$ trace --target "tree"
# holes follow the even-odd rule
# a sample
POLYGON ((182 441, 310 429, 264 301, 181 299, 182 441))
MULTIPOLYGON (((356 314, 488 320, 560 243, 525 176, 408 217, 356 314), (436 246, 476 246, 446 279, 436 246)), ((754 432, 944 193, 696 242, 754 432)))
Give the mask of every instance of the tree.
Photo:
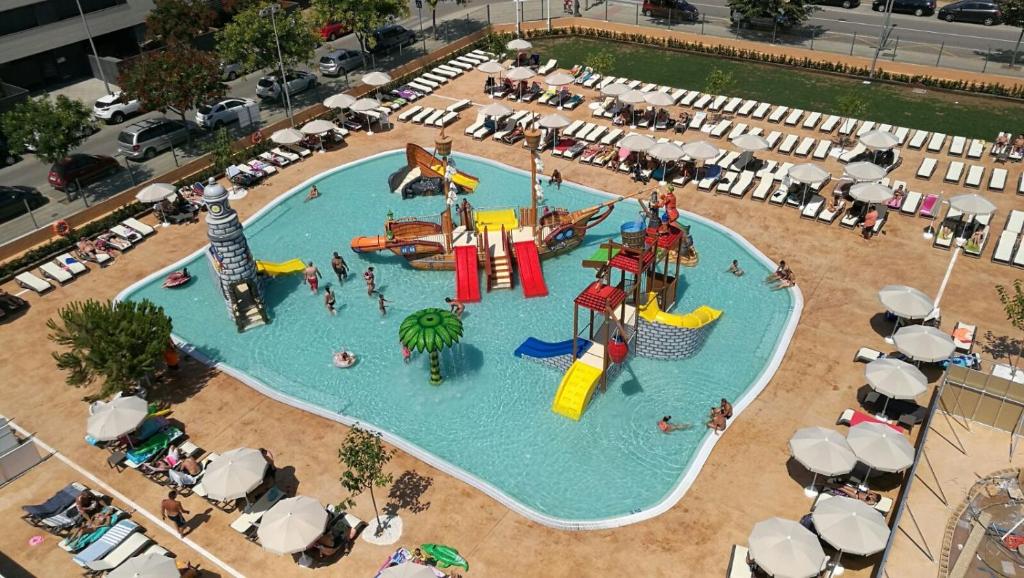
MULTIPOLYGON (((862 92, 857 91, 847 93, 839 97, 836 102, 836 112, 844 119, 840 126, 840 128, 852 119, 863 117, 867 110, 868 106, 868 102, 865 96, 862 92)), ((844 146, 848 135, 840 133, 840 144, 844 146)))
MULTIPOLYGON (((431 16, 432 20, 432 28, 434 37, 436 40, 437 36, 436 11, 439 0, 427 0, 427 3, 430 7, 432 12, 431 16)), ((456 5, 463 5, 468 3, 468 0, 455 0, 456 5)))
POLYGON ((601 74, 606 75, 610 73, 615 66, 616 58, 614 53, 608 50, 601 50, 590 53, 583 61, 584 66, 588 67, 601 74))
MULTIPOLYGON (((1012 292, 1006 287, 1002 285, 997 285, 995 289, 1003 306, 1008 320, 1014 328, 1024 333, 1024 281, 1017 279, 1011 284, 1012 292)), ((1013 366, 1016 367, 1019 363, 1022 352, 1018 342, 1017 352, 1017 359, 1013 366)))
POLYGON ((120 77, 119 84, 127 95, 139 99, 142 107, 148 110, 175 111, 186 123, 185 112, 209 101, 222 97, 225 93, 218 64, 211 54, 186 46, 174 45, 163 51, 151 52, 140 56, 120 77))
POLYGON ((339 23, 351 28, 362 49, 364 66, 366 66, 365 52, 375 47, 374 31, 384 25, 396 19, 403 18, 409 15, 410 9, 406 0, 313 0, 312 5, 315 20, 318 24, 339 23))
POLYGON ((739 20, 757 18, 773 18, 777 24, 785 26, 796 25, 805 21, 815 9, 814 5, 806 0, 726 0, 731 13, 736 12, 741 17, 733 20, 739 20))
POLYGON ((147 300, 139 301, 100 302, 91 299, 83 302, 72 302, 58 311, 58 319, 48 319, 49 339, 67 350, 52 354, 59 369, 69 372, 65 382, 76 387, 88 386, 100 376, 104 382, 97 398, 104 398, 130 387, 149 375, 158 367, 170 339, 171 321, 162 308, 147 300))
POLYGON ((145 20, 147 40, 161 40, 169 45, 178 43, 187 44, 199 35, 208 30, 215 20, 216 14, 205 0, 155 0, 153 9, 145 20))
POLYGON ((91 110, 82 102, 59 95, 53 99, 46 97, 28 99, 18 104, 0 118, 0 126, 7 137, 9 149, 17 155, 25 152, 27 143, 33 143, 38 157, 48 163, 54 163, 63 159, 89 135, 96 131, 91 115, 91 110))
POLYGON ((208 146, 208 150, 212 157, 214 167, 219 171, 226 170, 229 165, 233 164, 236 154, 233 148, 233 140, 227 129, 223 127, 216 130, 208 146))
POLYGON ((1020 28, 1021 30, 1015 45, 1010 65, 1011 67, 1015 66, 1022 39, 1024 39, 1024 0, 1003 0, 1000 4, 1000 10, 1002 14, 1003 23, 1010 26, 1020 28))
POLYGON ((354 497, 365 491, 369 491, 377 522, 376 535, 383 533, 384 527, 381 522, 379 510, 375 500, 374 487, 384 487, 392 483, 393 477, 391 473, 385 472, 384 468, 394 455, 394 450, 388 450, 383 445, 380 434, 370 432, 353 425, 338 452, 340 461, 347 469, 340 478, 340 483, 351 495, 347 502, 350 507, 354 497))
POLYGON ((311 23, 300 13, 287 14, 280 10, 271 17, 267 9, 276 3, 263 1, 252 5, 237 13, 231 22, 217 33, 218 52, 224 62, 239 63, 243 70, 257 70, 275 66, 278 62, 277 42, 280 42, 281 58, 287 68, 311 60, 319 38, 311 23), (275 25, 278 33, 275 40, 275 25))
MULTIPOLYGON (((712 95, 723 95, 729 93, 735 85, 735 81, 731 72, 724 71, 718 68, 714 68, 708 75, 705 81, 704 93, 712 95)), ((717 120, 721 113, 718 111, 714 111, 711 116, 712 120, 717 120)))

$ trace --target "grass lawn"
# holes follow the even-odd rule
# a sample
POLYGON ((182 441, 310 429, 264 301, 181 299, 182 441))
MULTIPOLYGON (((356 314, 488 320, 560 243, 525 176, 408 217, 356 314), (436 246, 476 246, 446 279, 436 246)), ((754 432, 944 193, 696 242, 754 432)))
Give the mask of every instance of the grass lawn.
POLYGON ((729 95, 830 114, 837 114, 836 103, 838 98, 855 90, 864 94, 868 109, 863 118, 877 122, 992 141, 1000 131, 1021 132, 1020 119, 1024 117, 1024 105, 987 97, 953 94, 894 85, 880 84, 865 85, 860 81, 796 69, 723 59, 706 56, 583 38, 534 39, 534 50, 546 58, 557 58, 561 67, 567 68, 585 61, 588 55, 603 50, 614 54, 614 65, 608 73, 638 80, 692 90, 703 90, 709 73, 716 68, 732 74, 735 85, 727 91, 729 95))

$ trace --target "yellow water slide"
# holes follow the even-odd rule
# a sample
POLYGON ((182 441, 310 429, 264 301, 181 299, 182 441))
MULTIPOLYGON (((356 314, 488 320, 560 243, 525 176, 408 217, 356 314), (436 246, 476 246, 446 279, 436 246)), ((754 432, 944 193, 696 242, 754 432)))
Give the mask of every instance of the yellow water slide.
POLYGON ((474 211, 477 230, 482 232, 485 227, 492 232, 498 232, 503 225, 508 232, 519 227, 518 219, 515 210, 508 208, 506 209, 482 210, 474 211))
POLYGON ((564 375, 552 403, 552 411, 557 414, 578 421, 590 399, 603 370, 578 359, 572 364, 564 375))
POLYGON ((647 321, 685 329, 698 329, 715 321, 721 316, 722 311, 703 305, 686 314, 673 314, 662 311, 659 306, 656 297, 656 293, 650 292, 648 296, 648 303, 640 309, 640 317, 647 321))
POLYGON ((260 261, 256 262, 258 272, 267 274, 273 276, 300 273, 305 270, 306 264, 300 259, 293 259, 288 261, 279 263, 260 261))

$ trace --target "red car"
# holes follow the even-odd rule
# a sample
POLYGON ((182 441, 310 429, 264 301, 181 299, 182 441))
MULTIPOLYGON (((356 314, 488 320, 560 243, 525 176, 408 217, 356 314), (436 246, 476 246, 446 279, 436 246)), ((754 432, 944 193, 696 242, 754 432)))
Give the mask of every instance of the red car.
POLYGON ((319 35, 323 41, 332 41, 347 34, 351 31, 349 27, 340 23, 329 23, 320 28, 319 35))
POLYGON ((48 181, 55 189, 70 192, 77 191, 80 185, 85 185, 117 172, 120 168, 119 163, 112 157, 100 155, 72 154, 60 161, 53 164, 49 172, 48 181))

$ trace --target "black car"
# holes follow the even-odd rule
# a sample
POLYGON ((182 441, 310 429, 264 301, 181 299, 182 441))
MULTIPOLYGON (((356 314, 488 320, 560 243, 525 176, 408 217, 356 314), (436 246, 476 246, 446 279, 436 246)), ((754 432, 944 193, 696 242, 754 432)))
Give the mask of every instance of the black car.
POLYGON ((405 46, 413 44, 416 40, 416 34, 400 25, 388 25, 377 29, 374 33, 374 45, 370 51, 375 54, 388 52, 401 46, 405 46))
POLYGON ((0 185, 0 222, 8 220, 27 212, 30 206, 33 210, 47 203, 47 198, 34 188, 21 186, 4 186, 0 185))
POLYGON ((685 0, 646 0, 643 4, 642 8, 643 14, 649 17, 676 20, 686 20, 695 22, 699 20, 699 12, 697 8, 685 0))
MULTIPOLYGON (((929 16, 935 13, 936 7, 936 0, 892 0, 892 13, 903 13, 912 14, 916 16, 929 16)), ((886 10, 888 5, 889 0, 873 0, 872 6, 872 10, 881 12, 886 10)))
POLYGON ((834 6, 841 7, 845 9, 850 9, 858 7, 860 4, 860 0, 812 0, 811 3, 818 5, 834 6))
POLYGON ((1002 15, 999 5, 993 2, 976 0, 961 0, 942 7, 938 13, 938 17, 949 22, 960 21, 965 22, 980 23, 986 26, 991 26, 1002 22, 1002 15))

